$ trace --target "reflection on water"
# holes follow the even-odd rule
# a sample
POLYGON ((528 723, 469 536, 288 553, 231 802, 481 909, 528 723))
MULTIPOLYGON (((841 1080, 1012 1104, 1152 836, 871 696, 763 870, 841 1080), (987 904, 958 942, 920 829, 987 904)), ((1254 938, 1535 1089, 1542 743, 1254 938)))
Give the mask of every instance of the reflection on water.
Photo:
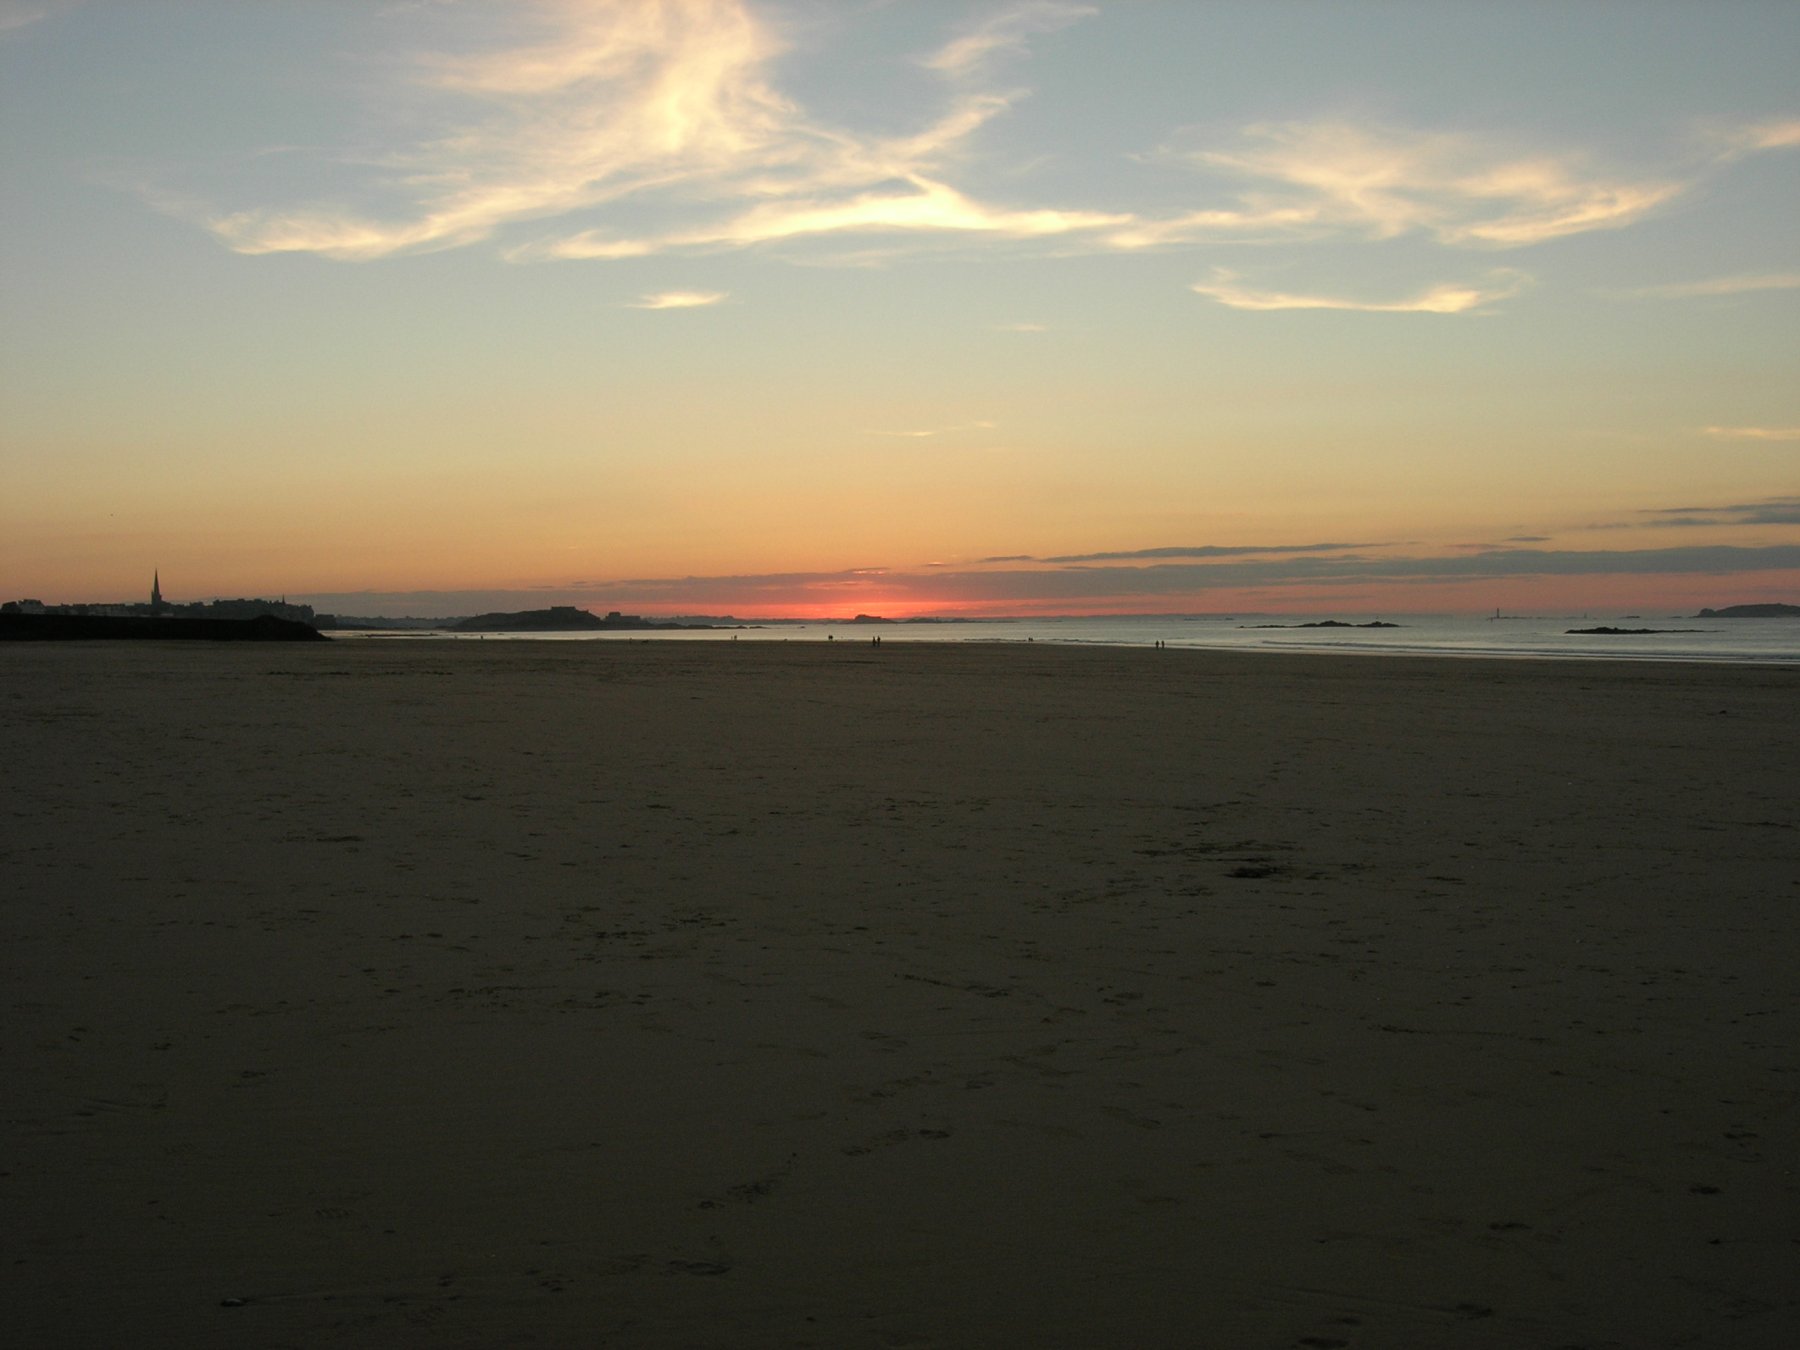
POLYGON ((1398 616, 1395 628, 1297 627, 1330 619, 1345 623, 1368 623, 1368 617, 1350 615, 1236 616, 1028 619, 913 624, 783 623, 737 629, 636 632, 518 633, 458 634, 435 632, 333 634, 342 638, 399 637, 422 641, 508 640, 674 642, 767 641, 868 643, 879 634, 883 644, 908 641, 1090 644, 1108 646, 1272 650, 1500 657, 1594 658, 1724 662, 1800 662, 1800 620, 1592 619, 1582 617, 1495 619, 1448 616, 1398 616), (1666 630, 1647 634, 1573 634, 1567 630, 1605 625, 1666 630))

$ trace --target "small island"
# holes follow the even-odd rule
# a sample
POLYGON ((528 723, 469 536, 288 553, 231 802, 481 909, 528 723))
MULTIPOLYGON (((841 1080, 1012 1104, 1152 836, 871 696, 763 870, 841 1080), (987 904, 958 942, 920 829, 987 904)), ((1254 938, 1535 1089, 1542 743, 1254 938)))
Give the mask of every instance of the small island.
POLYGON ((1704 607, 1695 617, 1705 619, 1800 618, 1800 606, 1781 603, 1756 603, 1729 606, 1716 610, 1704 607))

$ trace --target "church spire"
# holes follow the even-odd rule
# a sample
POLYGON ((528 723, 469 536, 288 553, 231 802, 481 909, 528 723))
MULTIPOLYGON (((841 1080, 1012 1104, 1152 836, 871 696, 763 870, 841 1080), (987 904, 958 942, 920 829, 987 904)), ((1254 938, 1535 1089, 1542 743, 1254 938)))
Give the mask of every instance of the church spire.
POLYGON ((159 570, 153 572, 153 587, 150 602, 152 615, 157 615, 163 611, 164 603, 160 587, 159 570))

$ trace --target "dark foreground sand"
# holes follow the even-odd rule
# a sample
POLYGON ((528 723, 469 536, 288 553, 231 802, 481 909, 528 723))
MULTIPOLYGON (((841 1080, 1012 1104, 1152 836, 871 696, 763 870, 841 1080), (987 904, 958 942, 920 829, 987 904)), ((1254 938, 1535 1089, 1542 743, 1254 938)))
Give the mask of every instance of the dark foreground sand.
POLYGON ((1800 671, 920 645, 345 642, 315 648, 16 647, 0 650, 0 956, 5 984, 0 1257, 9 1343, 36 1346, 505 1346, 1788 1347, 1800 1342, 1800 962, 1800 671))

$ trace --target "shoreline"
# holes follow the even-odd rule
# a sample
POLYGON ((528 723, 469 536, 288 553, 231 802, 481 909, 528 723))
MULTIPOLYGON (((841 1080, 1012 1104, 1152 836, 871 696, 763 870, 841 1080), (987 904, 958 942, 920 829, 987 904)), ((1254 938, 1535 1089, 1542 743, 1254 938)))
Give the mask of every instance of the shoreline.
POLYGON ((13 1001, 4 1050, 11 1323, 40 1344, 166 1344, 1087 1345, 1788 1345, 1800 1330, 1792 1267, 1800 863, 1786 748, 1800 739, 1795 683, 1781 667, 1565 660, 1317 659, 1350 654, 1007 643, 706 642, 628 641, 108 647, 0 648, 11 752, 0 769, 0 956, 13 1001))

